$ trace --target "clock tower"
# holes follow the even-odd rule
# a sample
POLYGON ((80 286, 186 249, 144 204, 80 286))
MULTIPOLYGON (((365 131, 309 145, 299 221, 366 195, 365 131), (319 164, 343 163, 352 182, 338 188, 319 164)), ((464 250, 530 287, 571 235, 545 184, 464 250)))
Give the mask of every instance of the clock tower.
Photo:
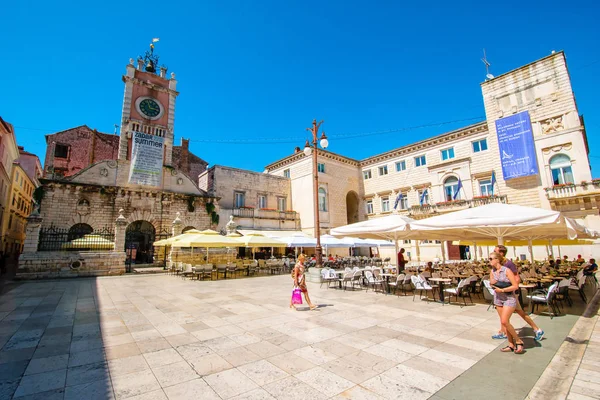
POLYGON ((122 114, 119 148, 119 160, 131 160, 131 153, 133 132, 140 132, 157 136, 164 137, 163 165, 172 166, 172 152, 174 136, 174 123, 175 103, 178 93, 176 89, 177 83, 174 72, 167 78, 167 68, 163 66, 158 67, 158 56, 154 54, 154 43, 159 39, 154 39, 144 57, 139 57, 136 66, 132 58, 126 68, 126 74, 122 77, 125 87, 122 114))

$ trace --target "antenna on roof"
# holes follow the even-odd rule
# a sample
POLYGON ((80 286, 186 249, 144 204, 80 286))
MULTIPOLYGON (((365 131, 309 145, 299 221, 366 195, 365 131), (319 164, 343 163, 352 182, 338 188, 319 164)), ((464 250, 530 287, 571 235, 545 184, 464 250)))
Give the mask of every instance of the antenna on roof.
POLYGON ((114 124, 114 135, 117 135, 117 131, 119 126, 118 124, 114 124))
POLYGON ((489 69, 491 65, 487 59, 485 49, 483 49, 483 58, 481 59, 484 64, 486 68, 486 79, 490 80, 494 78, 494 77, 489 71, 489 69))

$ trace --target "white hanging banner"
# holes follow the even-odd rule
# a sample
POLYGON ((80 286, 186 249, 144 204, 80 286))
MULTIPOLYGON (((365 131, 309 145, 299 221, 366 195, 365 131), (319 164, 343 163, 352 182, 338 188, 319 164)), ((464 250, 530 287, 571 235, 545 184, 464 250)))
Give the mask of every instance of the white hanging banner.
POLYGON ((140 132, 133 132, 131 160, 131 165, 129 177, 129 183, 149 186, 160 187, 162 178, 164 146, 164 138, 140 132))

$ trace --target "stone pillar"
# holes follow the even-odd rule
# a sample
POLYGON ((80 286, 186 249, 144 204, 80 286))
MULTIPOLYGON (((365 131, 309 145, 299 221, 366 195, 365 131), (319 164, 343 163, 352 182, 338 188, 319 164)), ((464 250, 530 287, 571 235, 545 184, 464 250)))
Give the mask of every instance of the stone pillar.
POLYGON ((125 252, 125 237, 127 222, 126 218, 123 215, 124 209, 119 209, 119 215, 115 222, 115 233, 114 250, 112 251, 119 252, 125 252))
POLYGON ((176 217, 173 221, 172 224, 172 235, 173 237, 182 234, 182 222, 180 218, 180 212, 176 212, 176 217))
POLYGON ((26 232, 26 236, 24 246, 23 253, 33 253, 37 252, 38 248, 39 238, 41 226, 43 219, 40 215, 38 210, 36 208, 33 213, 27 218, 26 232))
MULTIPOLYGON (((173 220, 172 225, 172 237, 174 237, 182 234, 182 222, 180 218, 180 212, 176 212, 176 218, 173 220)), ((180 248, 171 246, 169 256, 169 261, 175 261, 180 250, 180 248)))
POLYGON ((227 236, 230 236, 235 234, 236 232, 237 224, 234 222, 233 215, 230 215, 230 217, 229 221, 226 225, 227 236))

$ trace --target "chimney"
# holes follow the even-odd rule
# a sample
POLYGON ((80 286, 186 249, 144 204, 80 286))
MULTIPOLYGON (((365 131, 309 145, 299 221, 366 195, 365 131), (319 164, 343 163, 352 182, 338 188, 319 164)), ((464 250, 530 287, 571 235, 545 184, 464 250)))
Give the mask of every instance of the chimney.
POLYGON ((141 71, 143 70, 144 64, 143 66, 144 60, 140 58, 138 58, 137 63, 137 69, 141 71))
POLYGON ((189 167, 189 139, 187 139, 181 138, 181 143, 180 164, 180 169, 185 172, 188 173, 190 172, 189 167))
POLYGON ((166 80, 166 75, 167 69, 164 67, 160 67, 160 76, 161 78, 165 78, 166 80))

